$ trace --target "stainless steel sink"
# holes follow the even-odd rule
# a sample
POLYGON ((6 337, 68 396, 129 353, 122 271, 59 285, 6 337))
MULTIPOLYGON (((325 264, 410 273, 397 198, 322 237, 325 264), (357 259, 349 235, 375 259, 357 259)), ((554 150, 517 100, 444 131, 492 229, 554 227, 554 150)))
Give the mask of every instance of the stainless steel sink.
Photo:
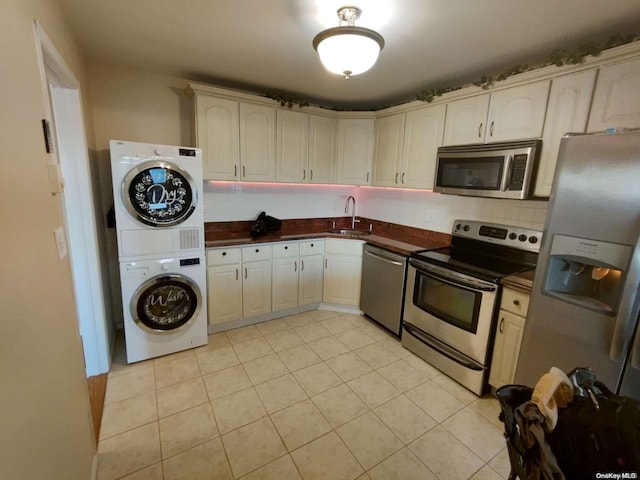
POLYGON ((364 230, 352 229, 347 228, 345 229, 332 229, 328 230, 328 233, 334 234, 351 237, 357 237, 369 235, 372 233, 364 230))

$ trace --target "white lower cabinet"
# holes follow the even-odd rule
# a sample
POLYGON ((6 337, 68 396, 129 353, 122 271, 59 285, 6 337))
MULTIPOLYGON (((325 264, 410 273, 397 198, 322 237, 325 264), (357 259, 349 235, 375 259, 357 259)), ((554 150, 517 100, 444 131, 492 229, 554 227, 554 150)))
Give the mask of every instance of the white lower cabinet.
POLYGON ((359 306, 361 277, 363 241, 335 239, 326 239, 325 244, 325 260, 323 301, 327 303, 355 306, 359 306))
POLYGON ((324 240, 314 240, 310 241, 300 241, 300 258, 298 293, 298 306, 307 305, 317 303, 321 303, 323 299, 323 280, 324 274, 323 270, 324 256, 324 240))
POLYGON ((271 245, 260 245, 258 246, 252 246, 242 247, 243 273, 243 317, 246 318, 261 315, 271 312, 272 262, 272 249, 271 245))
POLYGON ((272 284, 272 310, 276 311, 288 309, 298 306, 299 256, 299 246, 297 242, 287 242, 285 243, 274 244, 273 249, 272 284))
POLYGON ((208 286, 209 324, 216 325, 324 302, 338 305, 359 306, 363 241, 347 239, 315 239, 296 242, 282 242, 230 248, 215 248, 207 250, 208 266, 208 286))
POLYGON ((489 384, 495 388, 499 388, 504 385, 512 384, 514 379, 515 371, 517 365, 529 301, 529 295, 521 291, 505 287, 503 292, 498 319, 493 355, 490 369, 489 384))
MULTIPOLYGON (((266 315, 276 312, 294 309, 300 306, 319 304, 323 301, 324 255, 324 239, 285 242, 226 248, 211 248, 207 250, 208 279, 208 317, 210 325, 218 325, 259 316, 263 321, 266 315)), ((273 318, 278 316, 274 313, 273 318)))
POLYGON ((240 248, 209 249, 207 253, 208 311, 208 318, 209 324, 214 325, 242 319, 243 315, 243 304, 241 266, 241 252, 240 248))

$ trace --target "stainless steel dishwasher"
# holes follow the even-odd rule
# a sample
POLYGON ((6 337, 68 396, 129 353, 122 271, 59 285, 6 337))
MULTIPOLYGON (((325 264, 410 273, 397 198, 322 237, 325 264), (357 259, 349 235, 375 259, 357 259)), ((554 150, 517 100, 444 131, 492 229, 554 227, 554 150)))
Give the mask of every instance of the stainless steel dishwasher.
POLYGON ((360 308, 365 314, 395 334, 400 336, 407 257, 384 249, 365 244, 362 268, 360 308))

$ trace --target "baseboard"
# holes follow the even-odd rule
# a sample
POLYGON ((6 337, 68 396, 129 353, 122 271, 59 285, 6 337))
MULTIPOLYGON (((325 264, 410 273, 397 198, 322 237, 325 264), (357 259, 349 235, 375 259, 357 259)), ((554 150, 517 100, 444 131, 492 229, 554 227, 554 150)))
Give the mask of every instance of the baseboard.
POLYGON ((220 332, 260 323, 267 321, 314 310, 320 310, 335 311, 343 313, 352 313, 358 315, 364 313, 355 306, 350 306, 335 304, 317 303, 274 312, 270 312, 266 314, 244 319, 236 320, 214 325, 208 325, 208 335, 220 332))

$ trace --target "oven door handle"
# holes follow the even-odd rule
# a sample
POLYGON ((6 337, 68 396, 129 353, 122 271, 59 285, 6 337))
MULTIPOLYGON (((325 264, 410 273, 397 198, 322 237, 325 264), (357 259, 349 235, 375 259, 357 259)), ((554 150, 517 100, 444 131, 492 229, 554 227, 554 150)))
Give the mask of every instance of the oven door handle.
POLYGON ((470 289, 475 291, 490 292, 498 290, 496 285, 474 282, 458 278, 436 273, 424 267, 420 268, 413 265, 416 270, 424 275, 454 286, 470 289))
POLYGON ((405 322, 403 326, 407 331, 410 334, 426 346, 455 362, 471 370, 480 371, 484 370, 484 366, 467 357, 445 344, 439 340, 411 324, 405 322))

